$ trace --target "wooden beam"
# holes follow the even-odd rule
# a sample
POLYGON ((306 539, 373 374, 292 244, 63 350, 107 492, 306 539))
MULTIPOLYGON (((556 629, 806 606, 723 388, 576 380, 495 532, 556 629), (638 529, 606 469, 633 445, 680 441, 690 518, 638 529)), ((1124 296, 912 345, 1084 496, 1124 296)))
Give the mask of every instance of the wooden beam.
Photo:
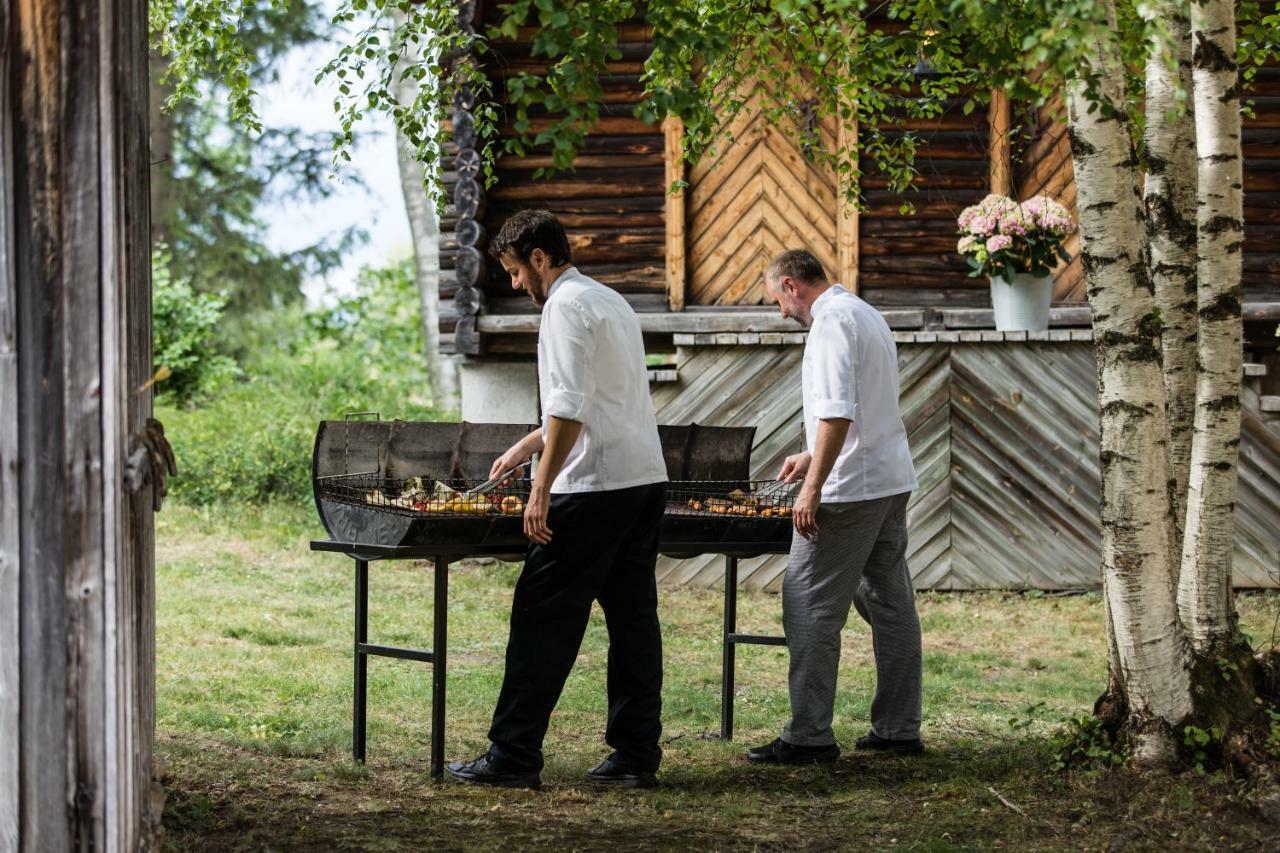
POLYGON ((665 174, 666 282, 670 311, 679 312, 684 310, 686 292, 686 241, 685 230, 686 220, 685 199, 686 193, 683 187, 676 192, 670 192, 674 183, 686 181, 685 164, 681 158, 682 151, 683 121, 673 115, 663 122, 665 174))
POLYGON ((0 407, 0 850, 19 850, 19 779, 20 705, 19 678, 20 566, 18 462, 18 407, 12 404, 18 397, 18 372, 16 345, 16 287, 13 267, 12 200, 13 165, 11 139, 10 66, 10 4, 0 5, 0 116, 5 117, 0 124, 0 401, 6 401, 0 407))
MULTIPOLYGON (((679 313, 640 313, 638 317, 642 331, 646 334, 690 334, 796 332, 802 330, 794 321, 782 319, 776 311, 766 311, 759 308, 731 308, 705 309, 696 307, 679 313)), ((484 314, 477 318, 478 331, 487 335, 535 334, 539 328, 541 314, 525 313, 521 314, 484 314)), ((905 308, 881 310, 887 321, 892 328, 920 327, 924 322, 922 310, 905 308)))
MULTIPOLYGON (((858 273, 859 263, 860 221, 857 206, 847 201, 842 185, 843 180, 837 174, 837 251, 839 268, 836 272, 837 278, 847 289, 856 294, 859 289, 858 273)), ((851 165, 856 169, 858 162, 858 125, 855 117, 846 122, 840 121, 838 136, 838 151, 850 151, 851 165)))
POLYGON ((1011 104, 1005 92, 1001 89, 992 90, 988 114, 988 156, 990 187, 991 192, 1007 196, 1012 193, 1011 134, 1012 116, 1011 104))

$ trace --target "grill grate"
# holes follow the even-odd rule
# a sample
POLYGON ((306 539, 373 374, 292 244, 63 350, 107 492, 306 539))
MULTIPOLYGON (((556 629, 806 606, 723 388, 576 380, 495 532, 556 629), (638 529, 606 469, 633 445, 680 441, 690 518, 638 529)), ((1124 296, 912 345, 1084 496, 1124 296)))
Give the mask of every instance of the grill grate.
MULTIPOLYGON (((414 518, 437 519, 491 517, 523 514, 531 483, 527 478, 514 479, 482 495, 469 496, 464 493, 480 485, 482 480, 414 478, 386 478, 371 473, 340 475, 317 478, 317 489, 321 499, 361 507, 377 512, 414 518)), ((776 481, 676 481, 669 484, 665 515, 726 519, 781 519, 791 517, 797 484, 783 484, 776 481)))
POLYGON ((690 481, 674 481, 669 485, 666 515, 737 519, 746 518, 767 520, 782 518, 789 519, 792 513, 797 483, 786 484, 775 481, 690 481))
POLYGON ((414 518, 440 519, 515 516, 522 515, 529 492, 529 479, 514 479, 481 495, 468 495, 464 493, 481 485, 485 480, 452 479, 440 480, 424 477, 399 479, 380 477, 374 474, 350 474, 317 478, 316 486, 319 497, 328 501, 361 507, 377 512, 414 518))

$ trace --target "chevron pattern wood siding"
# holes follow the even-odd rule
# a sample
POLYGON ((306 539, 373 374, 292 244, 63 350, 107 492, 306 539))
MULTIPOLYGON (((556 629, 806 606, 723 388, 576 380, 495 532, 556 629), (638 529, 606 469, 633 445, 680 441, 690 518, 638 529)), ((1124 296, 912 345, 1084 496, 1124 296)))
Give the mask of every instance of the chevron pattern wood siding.
MULTIPOLYGON (((832 175, 809 160, 792 141, 795 132, 767 120, 749 103, 731 124, 718 148, 689 171, 686 242, 688 279, 687 298, 690 304, 757 304, 763 301, 762 274, 770 258, 789 248, 808 247, 830 271, 838 270, 836 183, 832 175)), ((821 143, 829 149, 836 145, 835 121, 827 120, 820 129, 821 143)))
MULTIPOLYGON (((901 408, 920 484, 908 507, 909 541, 908 562, 919 589, 1066 589, 1096 586, 1100 547, 1096 367, 1090 342, 900 344, 901 408)), ((752 475, 764 479, 775 475, 784 456, 801 448, 800 346, 706 346, 681 349, 678 381, 656 387, 653 394, 660 423, 757 426, 752 475)), ((1236 584, 1242 587, 1280 587, 1280 415, 1261 413, 1256 379, 1245 386, 1237 521, 1236 584)), ((689 560, 660 559, 658 572, 661 583, 712 586, 722 582, 723 558, 705 556, 689 560)), ((780 590, 785 556, 742 561, 742 584, 755 589, 780 590)))

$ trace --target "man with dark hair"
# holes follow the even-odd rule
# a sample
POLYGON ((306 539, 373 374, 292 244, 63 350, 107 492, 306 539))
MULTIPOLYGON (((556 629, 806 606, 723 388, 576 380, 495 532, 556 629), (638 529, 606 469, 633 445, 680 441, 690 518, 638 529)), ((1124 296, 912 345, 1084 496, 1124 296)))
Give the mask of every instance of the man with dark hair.
POLYGON ((852 604, 871 628, 877 678, 869 733, 856 741, 856 748, 903 754, 921 753, 921 636, 912 583, 906 562, 906 504, 917 483, 900 411, 896 346, 890 329, 880 312, 838 284, 830 284, 819 260, 807 250, 789 250, 773 260, 765 272, 765 290, 784 315, 809 327, 802 367, 802 391, 807 451, 788 457, 778 477, 791 483, 803 478, 793 511, 795 531, 783 587, 783 618, 790 659, 789 682, 791 717, 779 738, 746 754, 752 762, 797 764, 835 761, 841 754, 831 726, 843 628, 852 604))
POLYGON ((550 718, 579 650, 594 599, 602 605, 610 638, 606 742, 615 751, 586 775, 589 781, 626 787, 654 786, 660 759, 662 661, 655 567, 667 478, 647 376, 640 322, 622 296, 573 268, 569 242, 559 221, 547 211, 524 211, 508 219, 489 248, 511 278, 513 289, 523 289, 543 309, 538 344, 539 390, 544 423, 493 462, 494 477, 542 453, 523 518, 529 542, 524 568, 515 588, 504 679, 489 734, 490 749, 472 762, 448 764, 448 773, 464 782, 513 787, 538 787, 543 764, 542 745, 550 718))

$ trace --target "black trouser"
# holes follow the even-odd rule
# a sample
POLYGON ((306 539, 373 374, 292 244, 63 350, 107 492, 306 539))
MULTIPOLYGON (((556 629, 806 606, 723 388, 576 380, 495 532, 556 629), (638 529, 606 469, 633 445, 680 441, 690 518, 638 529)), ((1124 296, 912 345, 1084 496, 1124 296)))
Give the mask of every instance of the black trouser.
POLYGON ((504 679, 489 735, 492 753, 501 761, 521 769, 542 769, 542 745, 551 714, 578 653, 594 599, 601 602, 609 634, 607 743, 629 764, 643 770, 656 770, 660 762, 662 659, 655 568, 666 483, 610 491, 552 495, 547 517, 553 540, 545 546, 531 543, 514 595, 504 679))

